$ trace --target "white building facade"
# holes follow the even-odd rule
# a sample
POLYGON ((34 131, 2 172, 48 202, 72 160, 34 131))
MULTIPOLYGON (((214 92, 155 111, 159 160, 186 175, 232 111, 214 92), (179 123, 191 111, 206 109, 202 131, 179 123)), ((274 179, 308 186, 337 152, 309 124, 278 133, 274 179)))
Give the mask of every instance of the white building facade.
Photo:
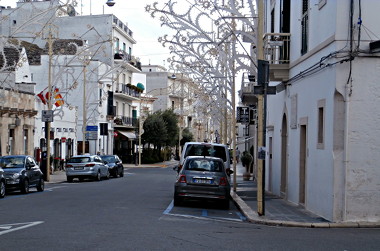
POLYGON ((379 104, 380 54, 370 49, 368 45, 380 36, 380 28, 377 24, 380 2, 367 0, 361 1, 319 1, 305 0, 299 1, 265 1, 265 27, 264 54, 270 65, 270 85, 277 86, 278 94, 268 96, 266 139, 266 189, 326 219, 336 222, 380 222, 380 170, 378 166, 380 159, 379 151, 380 147, 379 132, 379 104))

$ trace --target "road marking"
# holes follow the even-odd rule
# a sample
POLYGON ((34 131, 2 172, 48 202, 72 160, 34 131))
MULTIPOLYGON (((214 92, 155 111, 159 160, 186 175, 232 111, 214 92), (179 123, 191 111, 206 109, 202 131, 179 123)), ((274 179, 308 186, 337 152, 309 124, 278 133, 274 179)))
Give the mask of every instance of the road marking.
POLYGON ((40 224, 45 223, 42 221, 37 221, 35 222, 20 223, 8 224, 0 225, 0 235, 1 235, 15 231, 31 227, 40 224))
POLYGON ((202 210, 202 215, 203 217, 207 217, 208 215, 208 211, 205 209, 202 210))
POLYGON ((246 221, 246 218, 238 212, 235 213, 239 216, 239 219, 234 218, 218 217, 214 217, 208 216, 208 211, 205 209, 202 210, 202 215, 200 216, 191 215, 183 214, 176 214, 170 213, 174 206, 174 201, 172 200, 168 207, 166 209, 163 213, 164 215, 181 217, 197 219, 203 219, 221 221, 227 221, 242 222, 246 221))
POLYGON ((45 188, 45 191, 51 191, 58 188, 63 188, 67 186, 54 186, 56 187, 45 188))

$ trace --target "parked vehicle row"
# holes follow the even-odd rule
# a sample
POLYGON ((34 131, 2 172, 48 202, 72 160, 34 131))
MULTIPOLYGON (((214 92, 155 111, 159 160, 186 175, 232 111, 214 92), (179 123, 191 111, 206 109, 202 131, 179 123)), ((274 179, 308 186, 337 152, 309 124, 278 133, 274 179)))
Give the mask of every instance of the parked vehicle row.
POLYGON ((80 182, 86 179, 92 179, 98 181, 100 181, 102 178, 109 179, 111 175, 114 177, 123 177, 124 173, 124 168, 120 159, 117 155, 105 155, 101 156, 95 155, 78 155, 74 156, 67 160, 66 165, 66 176, 68 182, 72 182, 74 178, 78 178, 80 182))
POLYGON ((36 187, 38 191, 44 191, 44 181, 43 174, 34 158, 30 156, 26 155, 11 155, 9 156, 4 156, 0 157, 0 197, 4 197, 7 190, 21 190, 22 193, 29 193, 29 188, 36 187))

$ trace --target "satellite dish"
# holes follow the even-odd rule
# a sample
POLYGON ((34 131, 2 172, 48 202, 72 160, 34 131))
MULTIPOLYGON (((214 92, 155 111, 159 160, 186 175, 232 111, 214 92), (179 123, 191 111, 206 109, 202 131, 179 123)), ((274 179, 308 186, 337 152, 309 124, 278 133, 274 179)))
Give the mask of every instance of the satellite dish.
POLYGON ((114 6, 115 5, 115 1, 111 0, 107 0, 106 4, 110 7, 114 6))

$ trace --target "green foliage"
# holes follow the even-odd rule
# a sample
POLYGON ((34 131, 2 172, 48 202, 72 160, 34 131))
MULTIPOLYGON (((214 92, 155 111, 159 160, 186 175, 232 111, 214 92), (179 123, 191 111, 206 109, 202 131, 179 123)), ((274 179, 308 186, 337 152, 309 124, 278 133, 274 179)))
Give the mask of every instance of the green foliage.
POLYGON ((189 128, 184 128, 182 132, 182 138, 180 143, 182 144, 180 145, 184 145, 186 142, 190 142, 193 141, 193 135, 190 131, 189 128))
POLYGON ((167 139, 168 135, 166 125, 164 120, 159 111, 148 116, 143 125, 144 132, 142 135, 142 140, 147 143, 149 144, 153 144, 155 146, 160 146, 164 144, 164 143, 167 139))
POLYGON ((166 146, 175 146, 178 141, 178 136, 179 132, 178 121, 177 115, 174 113, 172 109, 167 109, 161 114, 165 122, 168 136, 166 142, 166 146))

